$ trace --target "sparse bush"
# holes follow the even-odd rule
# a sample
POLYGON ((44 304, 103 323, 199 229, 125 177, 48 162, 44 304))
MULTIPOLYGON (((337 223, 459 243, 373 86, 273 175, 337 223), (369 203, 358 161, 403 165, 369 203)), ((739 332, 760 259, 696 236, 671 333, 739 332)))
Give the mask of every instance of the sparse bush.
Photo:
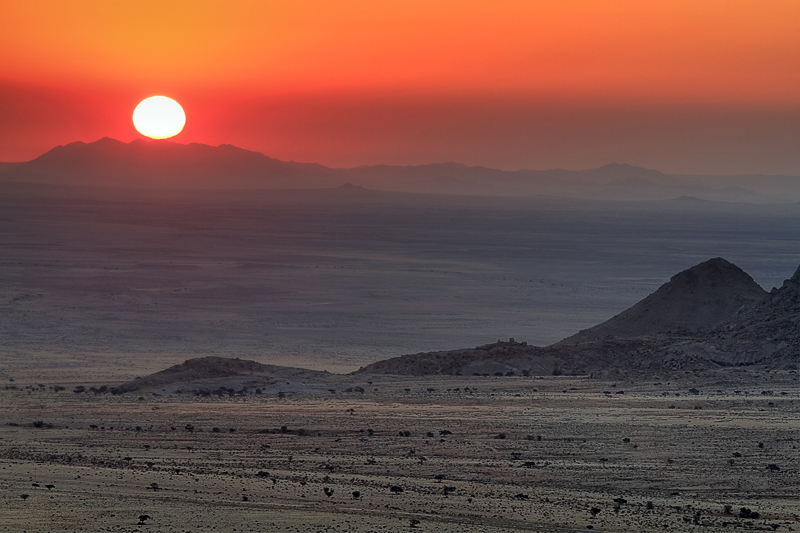
POLYGON ((741 507, 738 514, 739 518, 750 519, 757 519, 760 517, 760 513, 751 510, 745 507, 741 507))

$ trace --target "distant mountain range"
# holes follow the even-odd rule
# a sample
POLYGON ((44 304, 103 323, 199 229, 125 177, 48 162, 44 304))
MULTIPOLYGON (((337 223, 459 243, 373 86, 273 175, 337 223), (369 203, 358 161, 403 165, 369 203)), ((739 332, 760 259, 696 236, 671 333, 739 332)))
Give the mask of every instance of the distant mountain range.
POLYGON ((91 143, 78 142, 56 147, 32 161, 21 163, 0 163, 0 181, 12 182, 133 188, 212 189, 303 189, 336 187, 348 183, 369 189, 387 191, 490 196, 557 196, 609 200, 662 200, 686 196, 718 201, 755 202, 800 202, 800 176, 739 175, 735 176, 672 175, 649 169, 614 163, 594 169, 575 171, 561 169, 508 171, 450 163, 409 166, 376 165, 351 168, 331 168, 316 164, 280 161, 259 153, 229 145, 211 146, 197 143, 181 144, 168 141, 148 141, 140 139, 126 143, 106 137, 91 143))

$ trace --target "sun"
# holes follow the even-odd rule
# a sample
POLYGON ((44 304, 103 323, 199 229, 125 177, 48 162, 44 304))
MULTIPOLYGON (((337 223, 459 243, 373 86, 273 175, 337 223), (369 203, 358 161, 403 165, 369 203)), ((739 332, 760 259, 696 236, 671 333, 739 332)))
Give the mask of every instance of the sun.
POLYGON ((140 102, 135 109, 133 115, 133 122, 135 127, 141 134, 154 139, 165 139, 176 135, 182 131, 186 120, 185 114, 181 106, 174 100, 165 96, 152 96, 140 102))

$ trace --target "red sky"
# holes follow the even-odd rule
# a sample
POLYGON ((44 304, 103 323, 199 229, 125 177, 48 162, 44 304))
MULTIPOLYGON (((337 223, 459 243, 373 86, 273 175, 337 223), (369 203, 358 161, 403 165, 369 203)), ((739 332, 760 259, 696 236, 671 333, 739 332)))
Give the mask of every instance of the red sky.
POLYGON ((682 173, 800 173, 800 1, 693 0, 425 1, 148 1, 41 1, 0 3, 0 161, 26 161, 59 144, 110 136, 127 142, 137 137, 130 115, 140 99, 160 93, 183 104, 188 123, 175 142, 230 143, 280 158, 342 166, 382 163, 405 164, 451 161, 509 169, 588 168, 616 161, 682 173))

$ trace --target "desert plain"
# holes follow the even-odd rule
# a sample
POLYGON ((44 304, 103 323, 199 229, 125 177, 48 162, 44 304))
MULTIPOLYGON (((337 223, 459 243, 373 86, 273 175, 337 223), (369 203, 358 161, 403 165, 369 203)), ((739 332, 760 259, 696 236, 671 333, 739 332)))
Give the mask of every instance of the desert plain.
POLYGON ((623 368, 601 376, 377 375, 350 372, 377 360, 424 350, 465 348, 511 336, 543 346, 598 323, 642 299, 678 271, 713 256, 726 257, 749 272, 768 290, 796 270, 797 212, 793 206, 739 206, 687 201, 632 205, 565 202, 545 199, 513 201, 380 195, 351 189, 314 193, 263 193, 236 196, 70 189, 51 192, 8 185, 2 198, 0 421, 0 531, 123 531, 132 532, 261 531, 334 532, 357 531, 795 531, 800 529, 800 390, 796 366, 690 367, 670 371, 628 372, 623 368), (302 383, 278 373, 269 388, 205 395, 186 385, 109 394, 105 388, 207 355, 314 369, 302 383))
MULTIPOLYGON (((131 394, 113 396, 72 392, 79 382, 62 382, 63 390, 25 378, 0 391, 2 531, 488 531, 714 531, 733 530, 791 531, 800 529, 798 427, 800 396, 796 372, 766 373, 751 369, 657 381, 624 378, 610 381, 579 377, 334 377, 321 391, 218 396, 131 394), (755 384, 769 381, 770 390, 755 384)), ((83 387, 100 385, 83 379, 83 387)))

